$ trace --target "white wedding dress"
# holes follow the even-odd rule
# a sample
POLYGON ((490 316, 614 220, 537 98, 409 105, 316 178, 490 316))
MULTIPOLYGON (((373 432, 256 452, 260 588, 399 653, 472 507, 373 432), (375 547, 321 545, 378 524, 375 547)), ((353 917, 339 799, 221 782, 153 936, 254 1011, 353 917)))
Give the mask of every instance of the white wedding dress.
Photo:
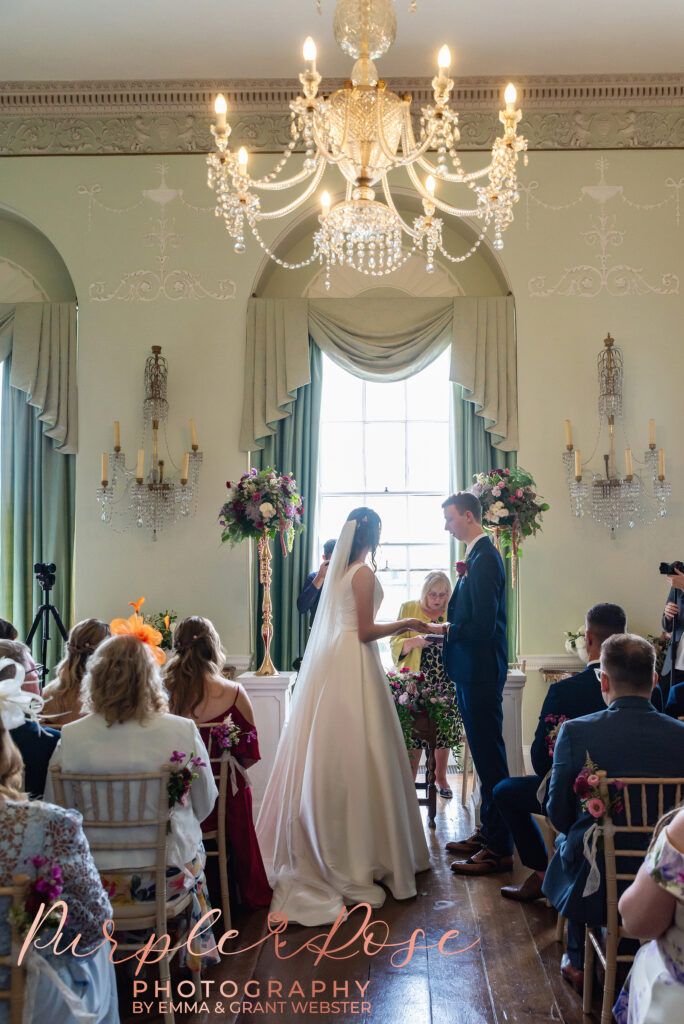
MULTIPOLYGON (((310 927, 333 922, 345 905, 366 902, 377 908, 383 904, 386 893, 376 882, 382 882, 398 900, 416 895, 415 873, 429 868, 429 855, 404 741, 376 644, 359 642, 352 580, 360 565, 346 568, 356 523, 346 523, 331 560, 310 640, 297 681, 291 715, 281 739, 256 826, 266 870, 274 892, 271 910, 286 914, 288 919, 310 927)), ((382 587, 375 581, 375 614, 382 600, 382 587)))

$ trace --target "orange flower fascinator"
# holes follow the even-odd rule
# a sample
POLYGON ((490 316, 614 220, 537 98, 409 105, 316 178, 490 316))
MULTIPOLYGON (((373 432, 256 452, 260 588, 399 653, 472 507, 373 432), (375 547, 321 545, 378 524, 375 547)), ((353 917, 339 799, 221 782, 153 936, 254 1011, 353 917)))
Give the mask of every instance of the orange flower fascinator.
POLYGON ((152 655, 160 666, 166 662, 166 655, 160 646, 162 641, 162 633, 146 622, 138 612, 145 599, 141 597, 137 602, 128 602, 136 610, 128 619, 116 618, 109 623, 112 636, 119 635, 131 635, 136 637, 148 646, 152 655))

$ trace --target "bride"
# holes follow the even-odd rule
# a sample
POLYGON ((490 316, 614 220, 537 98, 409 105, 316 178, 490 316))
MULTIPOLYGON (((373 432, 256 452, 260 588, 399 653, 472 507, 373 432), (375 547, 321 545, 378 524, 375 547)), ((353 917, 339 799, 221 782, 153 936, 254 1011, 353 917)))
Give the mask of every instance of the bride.
POLYGON ((296 686, 290 718, 282 736, 257 822, 257 833, 270 883, 275 891, 270 910, 285 913, 288 919, 310 927, 333 922, 345 905, 366 902, 377 908, 385 902, 385 885, 397 900, 416 895, 415 873, 429 868, 429 856, 404 741, 375 640, 407 630, 424 631, 424 623, 414 619, 376 625, 375 616, 382 600, 382 588, 365 560, 369 554, 375 569, 374 555, 380 537, 380 518, 371 508, 352 510, 336 544, 296 686))

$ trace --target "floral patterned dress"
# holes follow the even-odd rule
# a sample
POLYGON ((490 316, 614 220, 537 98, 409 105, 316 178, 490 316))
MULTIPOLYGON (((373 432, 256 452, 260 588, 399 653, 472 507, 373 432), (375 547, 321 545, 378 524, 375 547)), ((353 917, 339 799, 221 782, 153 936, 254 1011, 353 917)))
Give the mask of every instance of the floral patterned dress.
MULTIPOLYGON (((62 890, 60 897, 68 906, 68 917, 60 945, 63 949, 78 935, 78 953, 91 955, 74 956, 68 951, 56 956, 51 949, 34 950, 24 962, 28 969, 24 1021, 43 1024, 68 1024, 88 1019, 91 1024, 118 1024, 119 1018, 116 984, 113 964, 109 960, 109 947, 102 943, 102 925, 112 914, 111 905, 102 885, 82 828, 82 816, 78 811, 61 808, 48 803, 4 800, 0 804, 0 886, 10 885, 14 874, 25 873, 34 878, 30 859, 40 855, 60 866, 62 890)), ((0 899, 0 954, 9 954, 11 939, 8 897, 0 899)), ((0 988, 9 988, 9 969, 0 967, 0 988)), ((9 1004, 3 1000, 0 1004, 0 1023, 9 1021, 9 1004)), ((51 933, 40 933, 39 944, 47 945, 51 933)))
POLYGON ((665 827, 646 857, 644 864, 652 879, 677 899, 673 923, 663 935, 640 948, 629 976, 613 1010, 617 1024, 672 1024, 684 1020, 684 854, 670 843, 665 827))

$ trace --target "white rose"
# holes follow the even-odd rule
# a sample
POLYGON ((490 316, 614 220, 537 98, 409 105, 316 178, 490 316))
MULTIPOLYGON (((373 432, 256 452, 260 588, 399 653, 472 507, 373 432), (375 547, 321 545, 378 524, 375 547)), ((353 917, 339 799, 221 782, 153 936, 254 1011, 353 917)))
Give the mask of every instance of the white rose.
POLYGON ((586 640, 584 636, 578 636, 575 641, 575 650, 586 649, 586 640))
POLYGON ((259 510, 262 515, 264 519, 268 519, 272 518, 275 514, 275 509, 273 505, 268 502, 264 502, 259 506, 259 510))
POLYGON ((408 693, 404 692, 399 696, 398 701, 401 704, 405 704, 407 703, 409 698, 408 693))
POLYGON ((572 641, 568 638, 565 642, 565 650, 569 653, 573 653, 574 649, 572 641))

